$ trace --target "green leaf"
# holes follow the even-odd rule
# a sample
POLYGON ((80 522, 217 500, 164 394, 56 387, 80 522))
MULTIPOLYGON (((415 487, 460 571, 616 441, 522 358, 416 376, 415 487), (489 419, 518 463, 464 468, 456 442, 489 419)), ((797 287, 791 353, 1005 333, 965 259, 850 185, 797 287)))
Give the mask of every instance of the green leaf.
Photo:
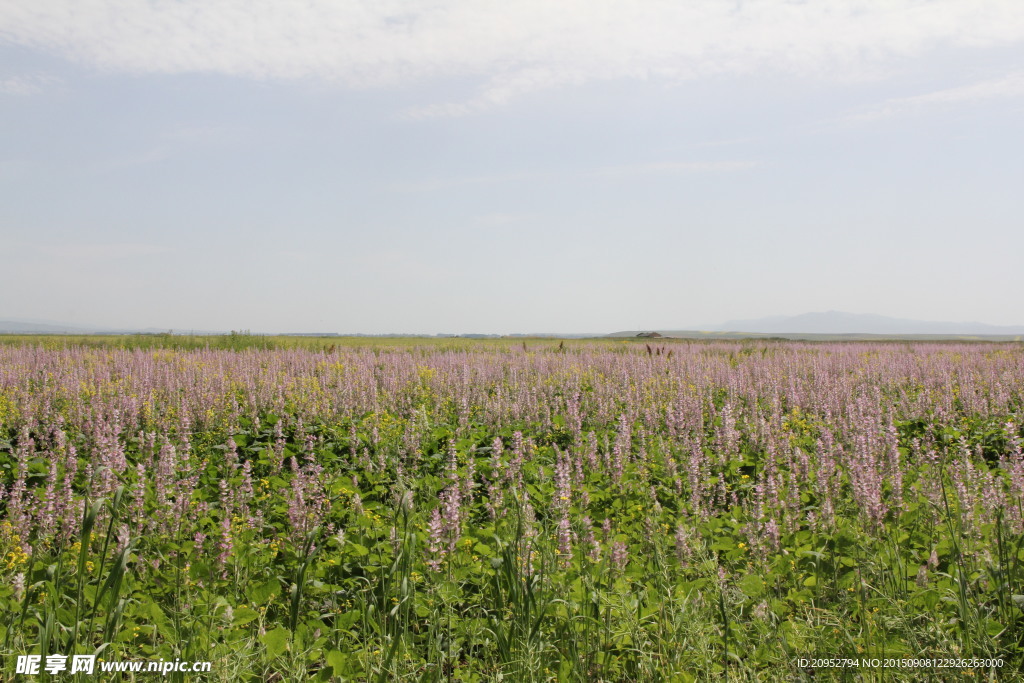
POLYGON ((744 594, 752 598, 757 598, 764 594, 763 580, 760 575, 752 574, 748 574, 740 579, 736 584, 744 594))
POLYGON ((154 602, 149 602, 146 608, 149 616, 156 625, 163 626, 168 622, 165 614, 158 604, 154 602))
MULTIPOLYGON (((342 630, 346 630, 354 624, 359 619, 359 613, 355 611, 350 611, 336 617, 335 626, 342 630)), ((425 614, 419 614, 419 609, 416 610, 420 617, 427 615, 425 614)))
POLYGON ((911 600, 911 604, 923 606, 927 611, 933 611, 940 601, 940 596, 938 592, 934 590, 929 589, 916 593, 911 600))
POLYGON ((326 659, 327 664, 333 669, 335 675, 338 675, 345 667, 347 660, 346 656, 341 651, 333 650, 327 654, 326 659))
POLYGON ((247 607, 243 607, 234 611, 233 626, 238 626, 246 624, 256 619, 260 615, 254 610, 247 607))
POLYGON ((251 602, 258 605, 270 602, 275 597, 280 594, 280 583, 274 578, 263 583, 255 585, 248 590, 247 594, 251 602))
POLYGON ((280 626, 260 637, 261 642, 264 644, 270 657, 275 657, 283 653, 287 648, 288 642, 290 635, 290 630, 280 626))

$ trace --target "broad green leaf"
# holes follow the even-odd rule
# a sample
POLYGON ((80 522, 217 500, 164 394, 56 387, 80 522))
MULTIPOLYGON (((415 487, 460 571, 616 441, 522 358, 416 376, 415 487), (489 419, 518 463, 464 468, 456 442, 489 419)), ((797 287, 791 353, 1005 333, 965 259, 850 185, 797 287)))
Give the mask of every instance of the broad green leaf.
POLYGON ((235 610, 232 624, 235 626, 240 626, 248 623, 259 617, 258 613, 252 609, 247 607, 243 607, 235 610))
POLYGON ((270 631, 260 637, 261 642, 264 644, 270 657, 275 657, 283 653, 287 648, 288 642, 290 635, 290 630, 280 626, 270 631))
POLYGON ((334 670, 335 675, 338 675, 345 667, 347 660, 346 655, 340 651, 336 650, 332 650, 327 654, 326 659, 327 664, 334 670))
POLYGON ((737 585, 743 593, 749 597, 754 598, 762 596, 764 592, 764 583, 761 576, 754 574, 748 574, 741 578, 737 583, 737 585))
POLYGON ((268 603, 280 593, 280 583, 274 578, 263 583, 254 585, 247 590, 247 595, 253 604, 261 604, 268 603))

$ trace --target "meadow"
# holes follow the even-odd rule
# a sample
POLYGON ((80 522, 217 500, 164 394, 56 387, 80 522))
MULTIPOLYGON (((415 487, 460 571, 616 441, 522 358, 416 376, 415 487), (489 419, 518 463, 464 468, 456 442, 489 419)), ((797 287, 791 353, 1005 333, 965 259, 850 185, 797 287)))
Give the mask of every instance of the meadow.
MULTIPOLYGON (((96 654, 105 659, 209 660, 211 673, 166 675, 167 680, 266 681, 643 681, 738 680, 1011 680, 1024 676, 1024 350, 1021 344, 602 341, 261 339, 237 335, 226 340, 13 338, 0 347, 0 679, 13 681, 16 654, 96 654), (943 668, 833 669, 799 661, 840 657, 937 660, 943 668)), ((123 680, 153 680, 154 674, 121 674, 123 680)))

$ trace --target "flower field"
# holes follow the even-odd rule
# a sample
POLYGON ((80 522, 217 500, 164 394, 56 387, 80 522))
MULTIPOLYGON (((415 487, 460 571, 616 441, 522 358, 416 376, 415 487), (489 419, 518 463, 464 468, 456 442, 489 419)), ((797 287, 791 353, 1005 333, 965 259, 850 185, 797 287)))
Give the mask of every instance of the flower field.
MULTIPOLYGON (((450 348, 421 344, 237 350, 0 345, 0 679, 13 680, 14 654, 97 654, 106 659, 210 660, 212 673, 177 680, 270 681, 637 681, 841 679, 845 672, 799 665, 800 658, 864 657, 944 660, 936 680, 1005 680, 1024 675, 1024 358, 1021 344, 688 342, 479 343, 450 348)), ((922 669, 875 670, 889 679, 920 680, 922 669)))

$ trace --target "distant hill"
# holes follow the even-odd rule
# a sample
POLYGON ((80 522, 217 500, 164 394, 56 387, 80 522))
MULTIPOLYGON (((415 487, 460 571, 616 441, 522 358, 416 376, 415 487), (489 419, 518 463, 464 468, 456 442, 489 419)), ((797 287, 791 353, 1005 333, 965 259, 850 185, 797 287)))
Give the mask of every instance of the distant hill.
MULTIPOLYGON (((0 334, 66 334, 71 335, 94 334, 154 334, 167 333, 169 328, 126 328, 104 327, 76 324, 69 324, 53 321, 41 321, 21 319, 14 319, 10 320, 0 320, 0 334)), ((181 330, 177 333, 200 334, 223 334, 219 332, 181 330)))
POLYGON ((697 330, 673 330, 669 329, 621 331, 607 336, 620 338, 646 336, 656 332, 665 337, 702 340, 725 339, 775 338, 812 341, 841 341, 890 339, 914 341, 947 340, 1024 341, 1024 326, 1000 326, 974 322, 961 323, 921 321, 866 314, 854 314, 835 311, 829 311, 790 316, 776 316, 747 320, 735 320, 697 330))
POLYGON ((808 313, 790 317, 779 316, 748 320, 732 320, 710 329, 709 331, 757 333, 761 334, 798 333, 825 334, 917 335, 992 335, 1005 336, 1024 335, 1024 326, 999 326, 976 322, 941 322, 904 319, 868 314, 857 314, 834 311, 808 313))
MULTIPOLYGON (((975 322, 939 322, 902 319, 878 315, 826 311, 790 316, 776 316, 746 320, 733 320, 699 330, 657 329, 622 331, 604 335, 597 333, 539 333, 498 335, 488 334, 456 334, 435 336, 482 338, 503 336, 511 338, 560 338, 637 337, 651 339, 655 334, 670 338, 707 339, 779 338, 818 341, 866 339, 938 340, 943 339, 967 340, 982 339, 990 341, 1024 341, 1024 326, 1001 326, 975 322)), ((85 324, 69 324, 49 320, 9 319, 0 321, 0 334, 26 335, 43 334, 89 335, 163 334, 172 331, 167 328, 124 328, 102 327, 85 324)), ((355 335, 330 332, 279 332, 275 334, 290 336, 368 336, 372 337, 421 336, 413 334, 391 334, 355 335)), ((225 331, 187 330, 173 330, 175 334, 220 335, 225 331)))
POLYGON ((14 320, 0 320, 0 334, 86 334, 94 332, 91 329, 55 323, 43 323, 29 322, 14 320))

